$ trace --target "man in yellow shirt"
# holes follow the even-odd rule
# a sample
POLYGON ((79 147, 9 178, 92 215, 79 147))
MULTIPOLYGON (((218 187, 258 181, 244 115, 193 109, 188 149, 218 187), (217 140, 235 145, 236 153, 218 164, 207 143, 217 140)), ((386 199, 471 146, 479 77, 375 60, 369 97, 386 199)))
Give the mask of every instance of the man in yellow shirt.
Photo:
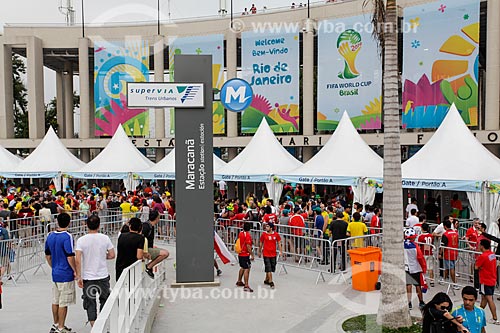
POLYGON ((351 212, 352 208, 351 205, 347 205, 343 212, 343 220, 348 223, 352 222, 351 221, 351 212))
MULTIPOLYGON (((349 223, 347 230, 347 236, 351 237, 355 237, 362 236, 368 233, 368 231, 367 227, 365 223, 361 222, 361 215, 357 212, 356 211, 353 215, 354 222, 349 223)), ((353 248, 359 248, 364 247, 364 240, 363 238, 360 238, 356 239, 351 243, 353 248)))

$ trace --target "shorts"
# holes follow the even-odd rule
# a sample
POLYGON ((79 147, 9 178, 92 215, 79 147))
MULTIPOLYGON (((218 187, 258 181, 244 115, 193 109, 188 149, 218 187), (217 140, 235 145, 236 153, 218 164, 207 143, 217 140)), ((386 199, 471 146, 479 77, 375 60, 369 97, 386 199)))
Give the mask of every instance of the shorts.
POLYGON ((434 256, 430 255, 426 256, 423 257, 425 257, 426 265, 428 270, 434 270, 435 263, 435 259, 434 256))
POLYGON ((456 260, 448 260, 444 259, 443 262, 443 266, 445 270, 451 269, 455 269, 455 266, 456 260))
POLYGON ((248 256, 238 256, 239 264, 242 269, 249 269, 251 268, 251 264, 250 257, 248 256))
POLYGON ((481 295, 488 296, 494 296, 495 286, 487 286, 483 284, 480 285, 480 289, 479 291, 481 295))
POLYGON ((263 259, 266 273, 273 273, 275 272, 277 259, 276 257, 265 257, 264 255, 263 259))
POLYGON ((420 274, 422 273, 410 273, 406 271, 406 285, 408 285, 421 286, 420 281, 420 274))
POLYGON ((148 253, 149 253, 151 257, 150 260, 153 261, 160 255, 160 251, 164 249, 158 248, 148 248, 148 253))
POLYGON ((66 307, 76 303, 76 299, 75 280, 70 282, 54 282, 52 290, 53 290, 53 297, 52 304, 58 305, 60 307, 66 307))

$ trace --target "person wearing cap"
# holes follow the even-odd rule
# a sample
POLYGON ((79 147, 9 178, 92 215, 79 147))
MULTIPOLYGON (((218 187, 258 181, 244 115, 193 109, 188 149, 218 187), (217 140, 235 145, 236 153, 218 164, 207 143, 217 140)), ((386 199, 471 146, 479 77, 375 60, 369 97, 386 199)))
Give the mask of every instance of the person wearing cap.
POLYGON ((412 304, 411 300, 412 294, 412 286, 415 286, 416 291, 419 302, 419 308, 422 309, 425 305, 422 293, 422 274, 425 274, 427 269, 425 259, 421 250, 414 242, 417 235, 414 229, 410 227, 411 228, 405 228, 404 233, 404 257, 406 277, 406 285, 409 309, 412 309, 412 304))
POLYGON ((281 257, 283 253, 282 249, 281 238, 279 234, 274 231, 274 223, 269 222, 264 225, 265 231, 261 236, 260 239, 259 254, 258 252, 259 257, 263 256, 263 259, 265 267, 265 277, 264 284, 269 285, 272 290, 275 286, 273 281, 272 274, 275 272, 277 259, 277 245, 278 245, 280 256, 281 257))

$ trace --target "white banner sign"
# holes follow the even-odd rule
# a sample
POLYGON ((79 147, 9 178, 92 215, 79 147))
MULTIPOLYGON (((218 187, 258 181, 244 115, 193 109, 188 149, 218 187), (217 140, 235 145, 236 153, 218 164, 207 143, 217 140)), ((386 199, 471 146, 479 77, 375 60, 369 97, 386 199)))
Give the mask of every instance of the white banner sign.
POLYGON ((135 83, 129 82, 127 85, 127 92, 128 108, 140 108, 144 107, 161 108, 167 107, 184 108, 204 108, 204 88, 203 84, 180 83, 135 83))

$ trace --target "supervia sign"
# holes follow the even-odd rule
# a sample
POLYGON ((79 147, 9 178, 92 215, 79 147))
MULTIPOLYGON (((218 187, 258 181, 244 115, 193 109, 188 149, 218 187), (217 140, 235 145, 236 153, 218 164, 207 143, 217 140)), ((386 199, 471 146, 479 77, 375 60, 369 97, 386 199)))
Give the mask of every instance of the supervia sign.
POLYGON ((128 108, 135 108, 156 107, 197 108, 204 108, 204 84, 192 83, 137 83, 129 82, 127 85, 127 92, 128 108))
POLYGON ((249 83, 241 79, 236 78, 225 82, 226 83, 222 86, 220 94, 221 102, 226 109, 232 111, 236 112, 240 112, 244 110, 249 107, 252 101, 253 96, 253 92, 252 88, 249 83))

